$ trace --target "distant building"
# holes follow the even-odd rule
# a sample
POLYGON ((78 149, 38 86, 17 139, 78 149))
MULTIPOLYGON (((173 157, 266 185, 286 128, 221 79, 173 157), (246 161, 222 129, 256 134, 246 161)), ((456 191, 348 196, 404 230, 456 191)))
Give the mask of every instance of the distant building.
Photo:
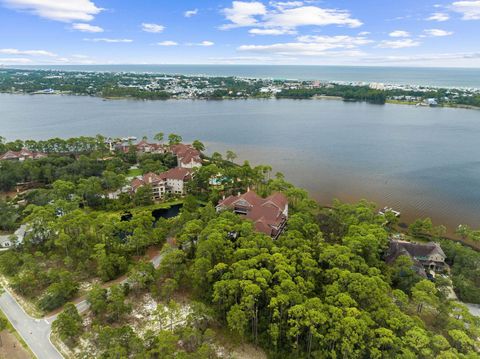
POLYGON ((142 140, 136 145, 135 145, 137 152, 142 153, 147 153, 162 154, 166 152, 166 146, 165 146, 161 144, 153 143, 149 143, 146 141, 142 140))
POLYGON ((200 151, 197 150, 190 145, 181 144, 177 144, 170 147, 171 152, 177 157, 178 166, 184 168, 190 168, 201 167, 202 163, 200 155, 200 151))
POLYGON ((266 198, 262 198, 253 191, 247 191, 246 193, 236 196, 230 196, 220 201, 216 207, 217 211, 226 210, 231 210, 237 214, 241 215, 253 221, 256 230, 266 234, 276 239, 284 231, 288 217, 288 200, 284 194, 277 192, 266 198))
POLYGON ((20 151, 8 151, 2 155, 0 156, 0 160, 22 161, 23 161, 27 159, 35 159, 47 157, 48 156, 44 153, 31 151, 25 148, 24 148, 20 151))
POLYGON ((148 173, 132 180, 131 185, 132 192, 136 193, 139 188, 145 185, 150 185, 152 188, 152 198, 155 200, 161 200, 167 193, 177 195, 184 195, 186 192, 186 184, 191 178, 191 170, 189 169, 176 167, 160 174, 148 173))
MULTIPOLYGON (((168 152, 168 147, 164 145, 155 143, 148 143, 147 141, 143 140, 138 143, 133 145, 135 148, 137 153, 144 154, 148 153, 155 154, 162 154, 168 152)), ((118 143, 112 148, 118 150, 125 153, 128 153, 130 149, 130 145, 126 145, 121 143, 118 143)))
MULTIPOLYGON (((170 146, 154 143, 149 143, 143 140, 137 144, 133 145, 139 154, 158 154, 171 153, 177 157, 178 166, 182 168, 191 168, 200 167, 202 164, 201 153, 190 145, 181 143, 170 146)), ((115 149, 125 153, 128 153, 130 149, 130 145, 120 144, 113 147, 115 149)))
POLYGON ((414 267, 418 274, 427 277, 426 273, 430 271, 443 271, 448 266, 445 262, 446 256, 439 244, 434 242, 424 243, 416 243, 399 240, 391 240, 386 254, 385 259, 388 264, 393 263, 400 255, 406 255, 412 259, 414 267))

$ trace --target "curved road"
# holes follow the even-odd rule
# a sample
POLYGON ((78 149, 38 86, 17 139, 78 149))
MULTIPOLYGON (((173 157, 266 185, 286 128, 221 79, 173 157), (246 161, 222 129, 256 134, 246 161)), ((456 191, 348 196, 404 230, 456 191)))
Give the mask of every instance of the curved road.
MULTIPOLYGON (((5 289, 0 296, 0 308, 17 331, 27 344, 38 359, 63 359, 62 355, 50 341, 51 325, 58 315, 58 313, 50 317, 39 319, 33 318, 26 313, 9 291, 5 289)), ((89 306, 88 301, 84 300, 77 303, 76 306, 80 313, 88 310, 89 306)), ((163 258, 163 253, 157 255, 151 259, 153 266, 157 269, 163 258)), ((129 282, 127 278, 120 283, 129 282)))

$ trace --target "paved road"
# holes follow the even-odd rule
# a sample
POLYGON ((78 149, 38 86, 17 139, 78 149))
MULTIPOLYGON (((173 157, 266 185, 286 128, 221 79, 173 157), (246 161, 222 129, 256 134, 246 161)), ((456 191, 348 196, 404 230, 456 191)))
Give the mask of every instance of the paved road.
POLYGON ((6 289, 0 297, 0 307, 17 331, 28 345, 38 359, 63 359, 63 357, 57 350, 54 345, 50 342, 51 324, 43 319, 36 319, 31 317, 25 313, 19 304, 6 289))
MULTIPOLYGON (((63 359, 63 357, 56 348, 50 341, 51 325, 58 315, 58 314, 46 318, 38 319, 33 318, 26 314, 20 305, 6 289, 0 297, 0 308, 6 315, 9 320, 31 349, 38 359, 63 359)), ((88 301, 84 300, 77 303, 76 306, 80 313, 88 310, 89 306, 88 301)), ((155 256, 151 260, 154 267, 158 268, 163 258, 163 253, 155 256)), ((120 283, 129 282, 127 278, 120 283)))
POLYGON ((480 317, 480 305, 478 304, 474 304, 464 303, 469 309, 469 310, 472 315, 480 317))

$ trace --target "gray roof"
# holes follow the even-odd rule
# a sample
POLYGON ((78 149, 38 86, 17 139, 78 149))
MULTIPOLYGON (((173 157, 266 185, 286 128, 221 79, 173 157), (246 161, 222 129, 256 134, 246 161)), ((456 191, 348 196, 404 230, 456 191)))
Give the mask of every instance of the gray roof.
POLYGON ((438 243, 433 242, 425 243, 417 243, 405 241, 395 240, 391 240, 389 248, 385 259, 389 263, 393 262, 398 256, 403 255, 408 255, 413 258, 426 258, 432 255, 439 254, 443 259, 447 258, 445 254, 438 243))

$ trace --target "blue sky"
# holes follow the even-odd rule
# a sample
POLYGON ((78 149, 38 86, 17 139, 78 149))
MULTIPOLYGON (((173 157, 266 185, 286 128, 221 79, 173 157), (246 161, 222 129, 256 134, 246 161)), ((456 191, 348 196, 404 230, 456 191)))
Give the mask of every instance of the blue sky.
POLYGON ((273 1, 109 0, 0 0, 0 64, 214 64, 281 64, 441 66, 480 67, 480 0, 440 1, 436 0, 377 0, 273 1))

